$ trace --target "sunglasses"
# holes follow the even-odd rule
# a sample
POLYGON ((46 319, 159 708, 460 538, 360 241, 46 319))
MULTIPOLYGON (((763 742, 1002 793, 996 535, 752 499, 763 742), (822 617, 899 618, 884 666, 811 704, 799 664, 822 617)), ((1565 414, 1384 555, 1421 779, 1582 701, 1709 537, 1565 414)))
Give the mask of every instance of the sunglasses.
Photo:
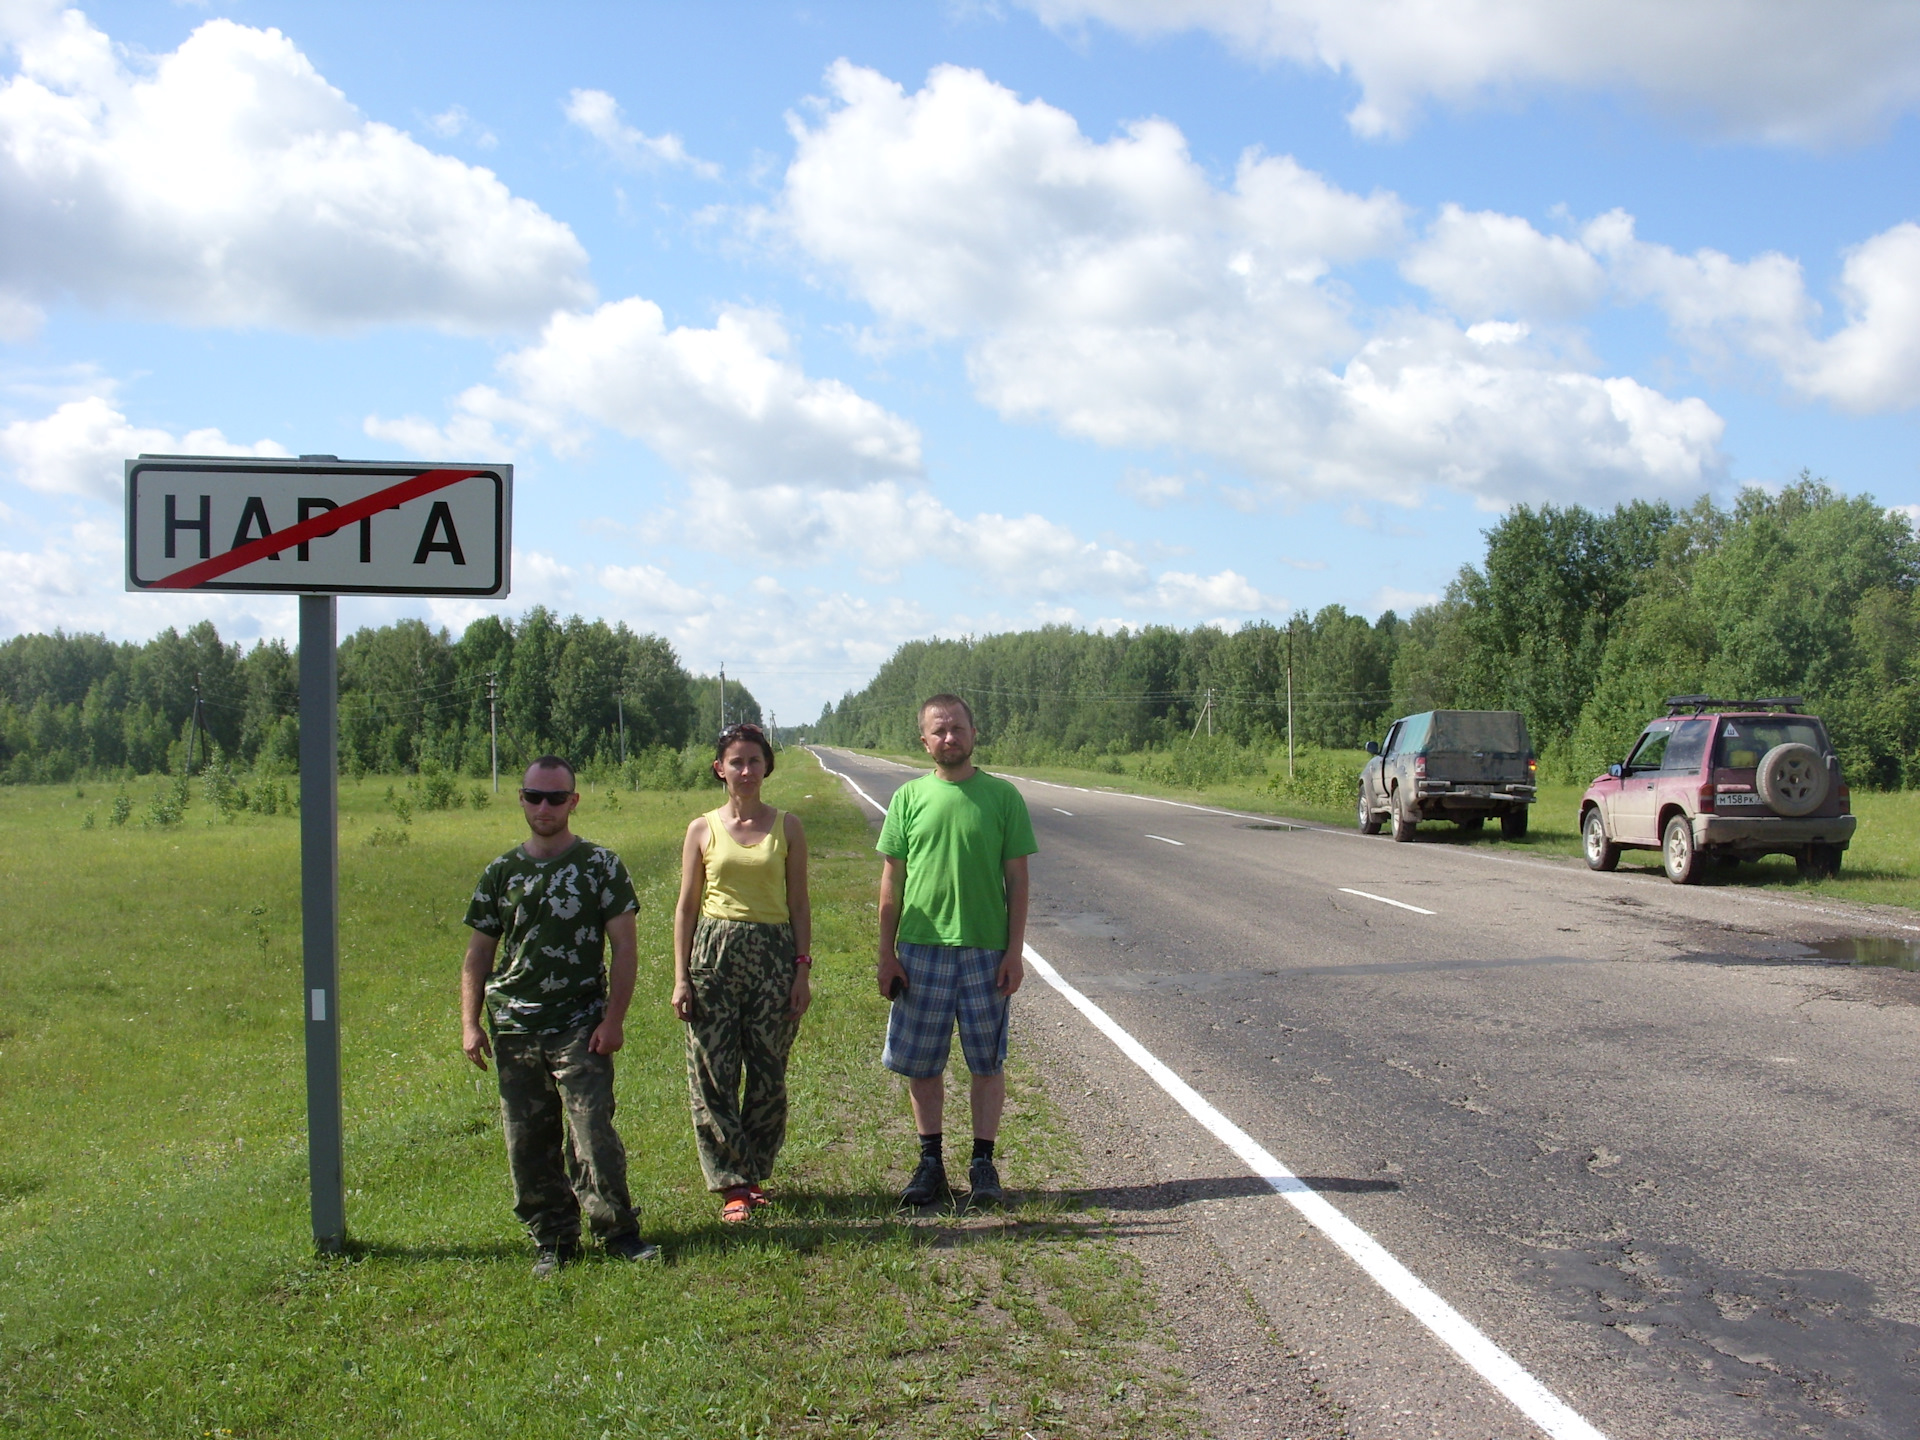
POLYGON ((573 796, 574 792, 570 790, 541 790, 522 788, 520 792, 521 799, 528 805, 536 805, 545 804, 557 807, 565 805, 573 796))

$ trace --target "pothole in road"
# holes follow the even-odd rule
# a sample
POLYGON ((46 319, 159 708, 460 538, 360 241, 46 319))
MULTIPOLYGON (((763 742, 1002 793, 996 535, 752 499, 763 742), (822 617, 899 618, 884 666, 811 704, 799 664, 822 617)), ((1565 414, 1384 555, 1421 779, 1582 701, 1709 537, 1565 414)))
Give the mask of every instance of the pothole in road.
POLYGON ((1910 971, 1920 970, 1920 940, 1914 940, 1880 937, 1836 937, 1802 944, 1814 956, 1827 963, 1843 963, 1853 965, 1889 967, 1910 971))

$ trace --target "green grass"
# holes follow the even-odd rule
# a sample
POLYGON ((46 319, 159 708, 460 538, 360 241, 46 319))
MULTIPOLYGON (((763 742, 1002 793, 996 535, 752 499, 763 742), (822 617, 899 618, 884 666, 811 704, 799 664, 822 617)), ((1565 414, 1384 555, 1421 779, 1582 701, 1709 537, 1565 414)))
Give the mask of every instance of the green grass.
POLYGON ((1013 1069, 1003 1169, 1028 1199, 1003 1217, 901 1221, 890 1206, 914 1150, 903 1090, 876 1062, 885 1006, 871 991, 874 865, 866 823, 800 752, 788 752, 769 795, 804 816, 815 852, 816 998, 794 1057, 792 1134, 775 1184, 784 1201, 747 1228, 722 1227, 700 1179, 688 1121, 680 1027, 666 1007, 679 831, 714 796, 589 792, 576 828, 621 850, 641 890, 641 985, 619 1061, 620 1120, 646 1235, 665 1246, 664 1266, 590 1260, 544 1283, 528 1276, 531 1251, 512 1218, 493 1085, 459 1055, 455 1000, 466 894, 484 863, 520 837, 517 806, 416 815, 402 827, 375 779, 342 787, 342 987, 350 1253, 316 1257, 308 1229, 299 997, 297 822, 286 816, 211 823, 203 800, 174 828, 141 828, 149 781, 134 787, 134 823, 109 827, 110 791, 32 786, 0 790, 0 867, 9 901, 0 928, 0 1431, 10 1436, 1041 1436, 1182 1434, 1193 1425, 1133 1265, 1074 1198, 1076 1150, 1028 1070, 1013 1069))
MULTIPOLYGON (((1859 826, 1838 878, 1816 881, 1801 880, 1790 856, 1772 856, 1725 871, 1710 869, 1702 883, 1794 892, 1808 898, 1828 898, 1920 909, 1920 791, 1883 793, 1854 790, 1851 802, 1859 826)), ((1258 780, 1190 789, 1156 783, 1138 776, 1138 757, 1120 757, 1123 774, 1050 766, 1007 765, 1008 772, 1064 784, 1125 791, 1345 827, 1355 824, 1352 805, 1315 804, 1284 796, 1258 780)), ((1443 821, 1421 826, 1418 843, 1469 846, 1508 853, 1575 858, 1583 853, 1577 826, 1584 784, 1541 782, 1525 838, 1503 840, 1495 823, 1473 832, 1443 821)), ((1626 851, 1621 869, 1659 871, 1658 851, 1626 851)), ((925 756, 890 752, 881 757, 924 767, 931 763, 925 756)), ((1366 757, 1363 752, 1352 752, 1355 783, 1366 757)), ((1268 762, 1277 772, 1284 772, 1284 753, 1268 762)))

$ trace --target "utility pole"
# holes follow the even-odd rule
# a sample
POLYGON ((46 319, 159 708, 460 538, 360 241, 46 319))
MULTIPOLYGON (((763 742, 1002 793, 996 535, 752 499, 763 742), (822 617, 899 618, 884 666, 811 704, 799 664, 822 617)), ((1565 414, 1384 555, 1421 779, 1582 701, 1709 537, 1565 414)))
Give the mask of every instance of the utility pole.
POLYGON ((617 690, 616 695, 616 705, 619 734, 620 757, 623 767, 627 759, 626 735, 624 726, 623 697, 617 690))
POLYGON ((1288 774, 1290 783, 1294 777, 1293 689, 1292 682, 1293 654, 1293 622, 1290 617, 1287 638, 1286 693, 1286 715, 1288 754, 1288 774))
POLYGON ((194 687, 194 701, 190 717, 189 734, 189 753, 187 763, 187 773, 190 777, 195 772, 197 743, 203 724, 203 707, 201 691, 201 672, 196 672, 194 687))
POLYGON ((1205 700, 1201 714, 1196 720, 1194 730, 1190 735, 1190 741, 1197 736, 1201 724, 1206 724, 1208 733, 1211 739, 1213 732, 1211 714, 1213 703, 1213 691, 1211 686, 1205 690, 1205 700))
POLYGON ((497 731, 497 705, 498 671, 489 671, 487 677, 489 712, 489 726, 493 793, 498 794, 499 786, 497 731))
POLYGON ((719 668, 719 729, 723 734, 726 729, 726 703, 725 686, 726 682, 724 666, 722 661, 719 668))

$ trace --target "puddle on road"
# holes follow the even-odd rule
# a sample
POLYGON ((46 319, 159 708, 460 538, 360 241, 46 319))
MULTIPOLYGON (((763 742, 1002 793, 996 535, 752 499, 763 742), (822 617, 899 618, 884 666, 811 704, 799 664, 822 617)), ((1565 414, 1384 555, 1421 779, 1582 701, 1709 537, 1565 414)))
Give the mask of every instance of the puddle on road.
POLYGON ((1920 939, 1900 939, 1880 937, 1838 937, 1814 942, 1802 942, 1811 955, 1831 964, 1888 967, 1909 971, 1920 970, 1920 939))
POLYGON ((1279 824, 1263 823, 1248 823, 1238 827, 1250 830, 1272 832, 1284 832, 1296 830, 1300 827, 1279 824))

